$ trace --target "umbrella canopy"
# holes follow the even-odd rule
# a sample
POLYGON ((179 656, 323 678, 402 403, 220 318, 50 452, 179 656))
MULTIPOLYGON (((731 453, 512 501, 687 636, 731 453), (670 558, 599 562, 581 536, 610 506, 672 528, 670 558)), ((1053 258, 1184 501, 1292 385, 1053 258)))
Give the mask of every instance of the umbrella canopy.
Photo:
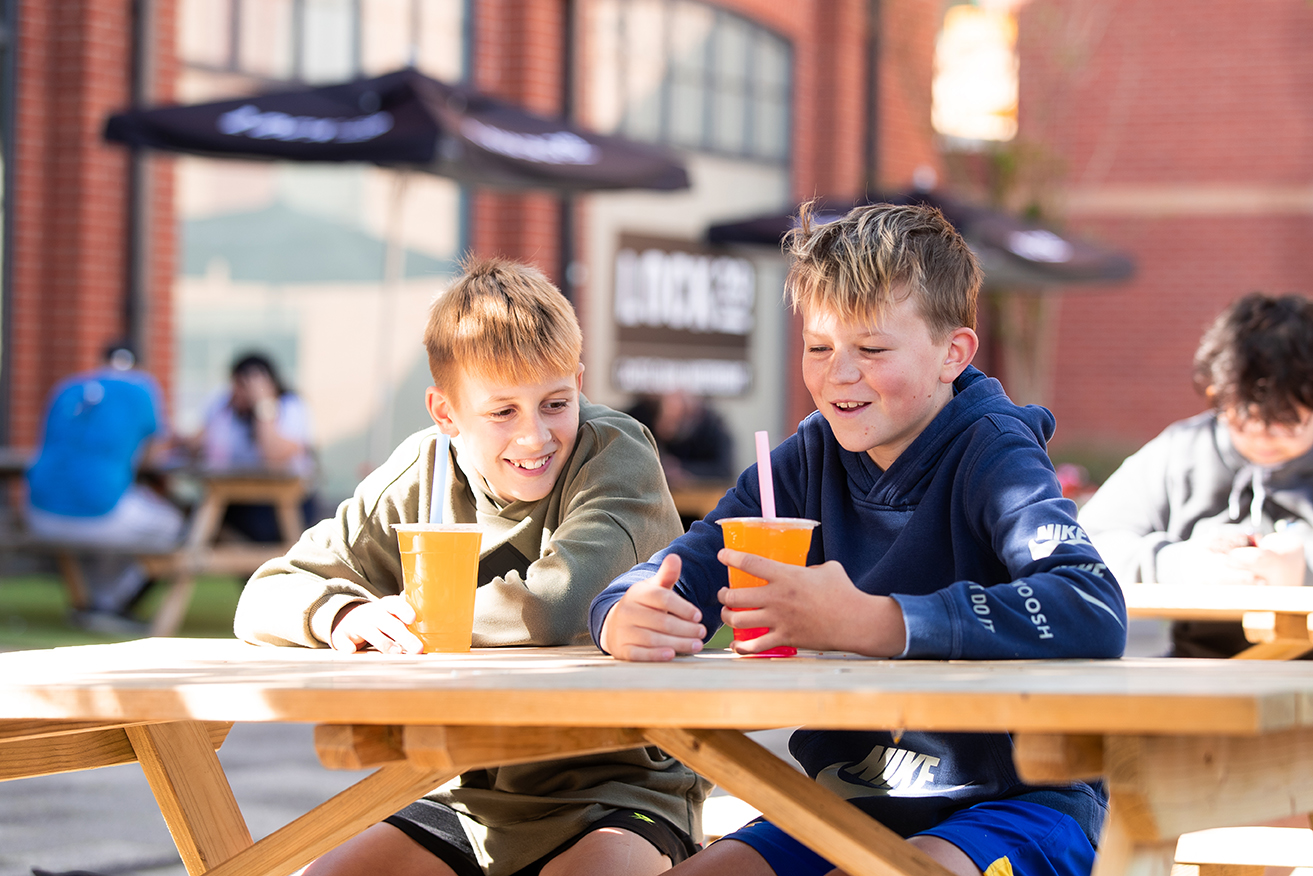
MULTIPOLYGON (((996 288, 1033 287, 1126 280, 1134 273, 1134 263, 1130 256, 990 208, 963 202, 938 192, 913 191, 866 198, 840 206, 823 206, 814 214, 818 223, 836 220, 853 207, 870 203, 923 204, 939 208, 970 244, 979 259, 987 285, 996 288)), ((753 243, 778 246, 784 235, 796 224, 797 210, 789 214, 774 214, 709 227, 706 238, 712 243, 753 243)))
POLYGON ((203 104, 125 111, 108 118, 104 138, 131 145, 217 157, 237 157, 329 162, 365 162, 392 167, 411 167, 473 184, 507 188, 577 191, 639 188, 661 190, 686 189, 690 184, 684 166, 659 148, 616 137, 595 134, 554 119, 546 118, 474 91, 435 80, 410 68, 382 76, 323 87, 280 92, 203 104))

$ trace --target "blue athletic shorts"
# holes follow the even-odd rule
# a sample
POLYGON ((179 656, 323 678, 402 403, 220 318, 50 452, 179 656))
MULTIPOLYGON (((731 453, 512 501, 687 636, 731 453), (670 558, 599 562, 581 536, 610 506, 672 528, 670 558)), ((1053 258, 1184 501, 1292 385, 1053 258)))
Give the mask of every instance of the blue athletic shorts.
MULTIPOLYGON (((966 853, 986 876, 1091 876, 1095 853, 1086 835, 1074 819, 1049 807, 1032 802, 1003 800, 981 803, 960 811, 920 835, 932 835, 948 841, 966 853)), ((742 841, 759 853, 779 876, 822 876, 835 866, 769 822, 763 820, 754 822, 724 838, 742 841)))

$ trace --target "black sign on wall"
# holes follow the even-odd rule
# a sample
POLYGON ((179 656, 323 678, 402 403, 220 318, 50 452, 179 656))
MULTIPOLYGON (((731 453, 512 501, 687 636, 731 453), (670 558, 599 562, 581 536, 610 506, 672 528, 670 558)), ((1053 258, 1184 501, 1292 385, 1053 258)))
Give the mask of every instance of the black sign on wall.
POLYGON ((756 282, 754 267, 749 260, 694 242, 622 234, 615 260, 614 309, 617 343, 611 378, 617 389, 628 392, 655 393, 683 390, 696 395, 730 397, 744 395, 752 385, 752 366, 749 358, 750 340, 754 325, 756 282))

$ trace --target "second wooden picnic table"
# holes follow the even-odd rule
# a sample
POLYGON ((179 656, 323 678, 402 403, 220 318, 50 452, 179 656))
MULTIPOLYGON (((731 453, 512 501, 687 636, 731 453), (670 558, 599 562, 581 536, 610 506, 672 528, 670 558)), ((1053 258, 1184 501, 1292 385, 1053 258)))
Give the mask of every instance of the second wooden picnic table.
POLYGON ((206 574, 248 575, 268 560, 281 555, 298 539, 303 529, 301 506, 306 493, 306 483, 300 475, 285 470, 267 469, 180 469, 181 474, 198 480, 201 490, 201 499, 193 515, 184 545, 174 553, 145 559, 149 574, 169 580, 169 589, 152 622, 152 635, 169 636, 176 633, 185 617, 197 575, 206 574), (268 504, 274 507, 283 541, 275 543, 232 542, 216 543, 227 506, 237 503, 268 504))
POLYGON ((1236 659, 1260 659, 1283 660, 1297 658, 1313 649, 1313 588, 1251 585, 1124 583, 1122 587, 1129 617, 1175 620, 1240 621, 1252 646, 1236 655, 1236 659))

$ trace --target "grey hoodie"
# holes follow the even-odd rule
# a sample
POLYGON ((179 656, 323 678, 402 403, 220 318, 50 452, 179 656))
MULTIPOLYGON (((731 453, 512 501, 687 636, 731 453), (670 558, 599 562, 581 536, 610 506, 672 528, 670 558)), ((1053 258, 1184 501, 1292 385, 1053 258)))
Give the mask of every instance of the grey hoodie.
MULTIPOLYGON (((1236 451, 1228 430, 1213 411, 1171 424, 1162 433, 1124 461, 1080 511, 1079 521, 1118 581, 1156 583, 1176 545, 1193 538, 1206 538, 1224 525, 1240 526, 1258 537, 1280 528, 1300 536, 1306 556, 1305 585, 1313 584, 1313 452, 1278 466, 1266 467, 1249 462, 1236 451)), ((1239 624, 1178 623, 1172 632, 1176 653, 1184 656, 1228 656, 1246 645, 1239 624)))

